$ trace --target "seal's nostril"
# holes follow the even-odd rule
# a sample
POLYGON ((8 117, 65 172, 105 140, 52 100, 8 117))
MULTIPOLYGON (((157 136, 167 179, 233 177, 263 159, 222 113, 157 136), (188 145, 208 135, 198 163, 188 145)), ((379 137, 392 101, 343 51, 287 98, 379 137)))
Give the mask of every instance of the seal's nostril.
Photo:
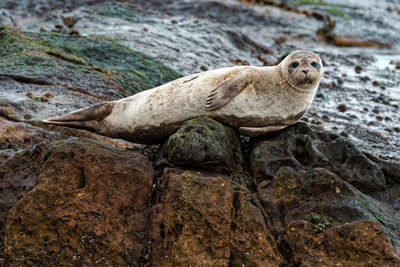
POLYGON ((304 73, 306 74, 310 71, 305 69, 301 71, 304 73))

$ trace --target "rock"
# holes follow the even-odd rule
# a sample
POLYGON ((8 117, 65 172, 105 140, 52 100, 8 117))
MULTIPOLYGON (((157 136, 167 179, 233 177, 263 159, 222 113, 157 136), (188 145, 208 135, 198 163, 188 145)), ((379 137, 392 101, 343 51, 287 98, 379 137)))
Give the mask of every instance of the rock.
POLYGON ((264 215, 255 203, 259 203, 244 187, 231 182, 228 176, 204 172, 196 172, 177 169, 167 169, 164 173, 160 194, 153 208, 149 230, 149 236, 151 243, 151 254, 150 261, 153 266, 199 265, 214 266, 236 266, 240 263, 252 265, 266 265, 275 266, 285 261, 277 250, 275 241, 265 223, 264 215))
POLYGON ((134 143, 119 139, 114 139, 93 133, 88 131, 65 127, 54 126, 38 122, 15 122, 0 118, 0 164, 6 160, 12 157, 14 153, 18 152, 22 149, 30 149, 34 146, 43 142, 48 142, 67 138, 71 136, 82 137, 102 142, 106 144, 120 148, 130 148, 136 145, 134 143))
POLYGON ((379 48, 390 47, 393 45, 389 43, 384 43, 376 41, 370 40, 363 40, 359 38, 353 36, 345 35, 340 35, 335 37, 333 41, 336 46, 351 47, 375 47, 379 48))
POLYGON ((249 166, 253 174, 255 183, 258 185, 262 181, 266 179, 270 179, 281 166, 289 166, 299 170, 320 167, 328 169, 363 192, 376 192, 385 189, 386 185, 385 176, 379 166, 369 158, 351 142, 347 138, 323 131, 317 128, 310 126, 303 122, 299 122, 287 128, 277 135, 271 138, 256 144, 249 157, 249 166))
POLYGON ((0 118, 0 150, 11 149, 17 149, 30 147, 46 140, 53 140, 57 138, 57 134, 54 132, 48 132, 41 128, 30 125, 26 123, 15 122, 7 120, 0 118))
POLYGON ((362 193, 333 173, 321 168, 316 168, 310 171, 296 171, 288 167, 283 167, 278 170, 269 186, 261 184, 258 188, 259 195, 263 204, 273 220, 277 230, 284 233, 283 238, 287 244, 286 251, 287 255, 291 255, 294 264, 301 266, 331 266, 337 264, 363 266, 370 264, 374 266, 398 266, 400 262, 400 255, 396 252, 396 248, 399 244, 400 228, 400 222, 396 216, 395 212, 376 200, 362 193))
POLYGON ((293 252, 293 259, 295 263, 301 266, 334 266, 339 264, 342 266, 400 266, 400 256, 395 252, 392 244, 388 242, 387 237, 378 224, 370 221, 357 221, 337 226, 329 229, 324 234, 316 235, 307 231, 307 224, 303 221, 296 221, 288 226, 284 238, 290 242, 293 252))
MULTIPOLYGON (((0 162, 0 267, 1 265, 1 258, 3 258, 3 250, 2 246, 4 239, 5 230, 8 213, 15 205, 19 201, 36 185, 37 177, 36 172, 40 164, 40 156, 44 143, 28 148, 22 149, 17 152, 10 150, 9 151, 4 162, 0 162)), ((3 154, 6 150, 2 150, 0 153, 3 154)))
POLYGON ((163 153, 168 162, 175 165, 192 165, 197 167, 210 168, 220 170, 240 170, 244 164, 241 151, 239 136, 235 131, 210 118, 205 117, 186 121, 175 134, 171 135, 163 147, 163 153))
POLYGON ((10 25, 14 26, 15 24, 13 19, 9 11, 5 9, 0 9, 0 25, 10 25))
POLYGON ((3 89, 0 93, 1 100, 0 112, 13 120, 40 120, 103 101, 119 99, 131 94, 162 84, 180 77, 180 75, 157 61, 143 54, 118 45, 110 41, 100 38, 94 40, 84 37, 71 37, 67 35, 43 32, 39 33, 27 33, 23 34, 9 26, 0 26, 0 76, 0 85, 3 89))
POLYGON ((146 248, 146 235, 152 190, 153 170, 149 161, 141 154, 125 150, 120 150, 84 139, 72 139, 52 143, 41 154, 41 166, 38 172, 37 186, 24 197, 11 211, 8 218, 6 234, 5 253, 12 265, 46 265, 50 266, 63 265, 67 266, 76 265, 137 265, 146 248))

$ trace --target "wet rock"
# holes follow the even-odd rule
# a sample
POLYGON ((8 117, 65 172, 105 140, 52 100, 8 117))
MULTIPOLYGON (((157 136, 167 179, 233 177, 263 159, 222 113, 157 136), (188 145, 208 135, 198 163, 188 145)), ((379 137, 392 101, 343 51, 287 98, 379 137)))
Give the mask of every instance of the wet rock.
POLYGON ((205 117, 186 121, 175 134, 171 135, 163 147, 163 153, 168 162, 175 165, 189 165, 206 168, 210 168, 220 170, 240 170, 244 164, 243 162, 240 144, 240 140, 238 134, 230 128, 210 118, 205 117))
POLYGON ((24 197, 11 211, 8 218, 6 234, 5 252, 11 264, 34 265, 93 265, 97 264, 106 265, 136 265, 146 247, 145 239, 152 191, 153 170, 149 161, 139 153, 117 149, 84 139, 72 139, 53 143, 41 153, 41 166, 38 172, 37 186, 24 197))
POLYGON ((26 148, 17 152, 10 150, 4 150, 0 151, 0 155, 6 152, 11 152, 5 155, 5 159, 0 162, 0 266, 3 256, 3 249, 1 244, 3 244, 7 218, 9 212, 15 205, 19 201, 36 185, 37 177, 36 172, 40 164, 40 155, 44 145, 43 143, 31 148, 26 148))
POLYGON ((360 74, 362 70, 363 70, 361 66, 357 65, 354 70, 356 70, 354 71, 358 74, 360 74))
POLYGON ((345 35, 339 35, 341 36, 336 36, 333 41, 335 45, 339 46, 348 47, 375 47, 379 48, 386 47, 391 47, 392 45, 388 43, 382 43, 377 41, 367 40, 363 40, 356 37, 345 35))
POLYGON ((341 104, 337 106, 337 108, 340 112, 344 112, 348 109, 347 108, 345 104, 341 104))
POLYGON ((110 41, 101 38, 91 39, 84 37, 71 37, 66 35, 42 32, 43 33, 21 33, 14 28, 7 26, 0 26, 0 33, 0 81, 0 85, 3 89, 0 93, 4 106, 3 110, 13 119, 24 120, 27 114, 31 120, 39 120, 50 117, 103 101, 119 99, 126 96, 164 83, 180 77, 180 75, 157 61, 143 54, 118 45, 110 41))
POLYGON ((151 251, 150 262, 154 266, 198 265, 217 266, 228 266, 241 264, 258 265, 262 264, 274 266, 284 262, 283 258, 278 251, 274 239, 265 223, 264 217, 257 204, 257 200, 243 187, 232 183, 227 176, 214 173, 186 171, 178 169, 167 169, 164 173, 162 188, 153 210, 149 232, 149 236, 151 243, 151 251))
POLYGON ((0 25, 6 25, 6 24, 14 26, 15 24, 13 19, 9 11, 5 9, 0 9, 0 25))
POLYGON ((8 151, 11 153, 3 153, 3 157, 0 161, 1 164, 3 162, 21 149, 30 148, 43 142, 48 142, 67 138, 71 136, 82 137, 102 142, 103 143, 120 148, 127 148, 135 146, 136 144, 120 139, 114 139, 107 137, 83 130, 65 127, 59 127, 38 122, 29 122, 31 123, 10 121, 5 119, 0 118, 0 151, 4 152, 8 151))
POLYGON ((344 180, 350 183, 358 189, 364 192, 375 192, 385 189, 386 183, 385 176, 380 168, 352 143, 346 138, 335 135, 310 126, 303 122, 299 122, 282 131, 279 135, 258 143, 251 152, 249 158, 249 165, 254 177, 254 182, 258 185, 262 181, 266 179, 271 179, 277 170, 283 166, 289 166, 299 170, 302 169, 309 169, 317 167, 323 167, 337 174, 344 180))
POLYGON ((36 127, 26 123, 9 121, 4 119, 0 118, 0 150, 25 148, 37 144, 46 140, 52 140, 57 138, 57 134, 54 132, 49 132, 39 127, 36 127))
POLYGON ((322 168, 317 168, 310 171, 295 171, 288 167, 283 167, 277 172, 269 186, 260 185, 258 189, 261 200, 272 218, 277 228, 284 232, 283 238, 287 246, 285 250, 292 257, 294 265, 305 266, 331 266, 336 264, 361 266, 368 265, 398 266, 400 262, 400 255, 396 252, 396 248, 399 244, 399 231, 400 221, 393 211, 378 201, 362 193, 334 174, 322 168))

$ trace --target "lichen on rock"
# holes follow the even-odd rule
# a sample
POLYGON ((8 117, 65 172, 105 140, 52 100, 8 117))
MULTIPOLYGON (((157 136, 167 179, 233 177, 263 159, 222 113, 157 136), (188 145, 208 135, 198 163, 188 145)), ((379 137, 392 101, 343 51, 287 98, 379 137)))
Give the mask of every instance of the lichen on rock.
POLYGON ((169 163, 176 165, 190 165, 218 170, 242 170, 244 164, 241 149, 239 135, 232 129, 210 118, 205 117, 186 121, 177 132, 170 136, 163 147, 163 153, 169 163))

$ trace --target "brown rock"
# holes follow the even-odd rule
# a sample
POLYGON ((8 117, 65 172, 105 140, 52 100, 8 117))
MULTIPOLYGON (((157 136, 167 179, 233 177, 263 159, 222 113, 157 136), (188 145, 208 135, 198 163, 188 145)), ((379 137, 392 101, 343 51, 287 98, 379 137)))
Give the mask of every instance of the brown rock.
POLYGON ((8 218, 6 234, 5 250, 10 266, 26 265, 67 266, 92 265, 97 264, 119 266, 131 264, 137 265, 146 247, 146 237, 148 217, 152 191, 153 170, 149 161, 142 155, 135 152, 117 149, 84 139, 73 139, 52 143, 41 155, 42 165, 38 172, 37 186, 11 210, 8 218))
POLYGON ((307 230, 307 222, 301 221, 296 221, 289 224, 286 229, 284 238, 288 241, 292 249, 292 254, 295 264, 299 266, 400 266, 400 255, 394 252, 393 246, 387 238, 386 234, 377 223, 370 221, 365 221, 362 220, 344 224, 331 228, 324 233, 315 234, 311 233, 307 230))
MULTIPOLYGON (((42 144, 16 152, 9 150, 6 156, 8 160, 1 163, 0 160, 0 267, 1 265, 1 259, 3 255, 3 251, 2 246, 4 237, 7 218, 10 209, 20 200, 35 186, 37 179, 36 171, 40 165, 39 158, 44 144, 42 144)), ((0 151, 0 157, 4 152, 6 151, 0 151)))
POLYGON ((278 266, 286 262, 277 247, 277 242, 273 232, 273 225, 263 216, 261 204, 257 198, 241 187, 235 187, 233 194, 233 201, 235 210, 232 224, 231 247, 230 266, 278 266))
POLYGON ((345 35, 339 35, 341 36, 336 36, 333 41, 334 41, 335 45, 339 46, 350 47, 379 47, 377 48, 386 47, 390 47, 393 45, 385 43, 380 43, 375 41, 365 40, 360 39, 356 37, 345 35))
POLYGON ((41 142, 45 140, 53 140, 58 136, 53 132, 48 132, 38 127, 32 126, 26 123, 9 121, 5 119, 0 118, 0 150, 9 149, 25 148, 41 142))
MULTIPOLYGON (((63 139, 72 136, 79 137, 83 137, 102 142, 106 144, 120 148, 126 148, 134 146, 136 145, 134 143, 119 139, 114 139, 93 133, 88 131, 65 127, 61 127, 38 122, 29 122, 31 123, 10 121, 5 119, 0 118, 0 151, 5 150, 15 150, 23 148, 29 148, 42 142, 46 142, 63 139)), ((0 158, 0 163, 5 160, 0 158)))
POLYGON ((362 193, 334 174, 322 168, 317 168, 311 171, 295 171, 288 167, 283 167, 276 173, 271 184, 265 187, 262 183, 258 188, 260 197, 267 211, 271 216, 277 231, 282 231, 284 242, 288 247, 282 246, 287 255, 291 255, 292 263, 297 266, 400 266, 400 256, 396 251, 400 234, 399 230, 400 222, 396 217, 395 212, 376 200, 362 193))
POLYGON ((167 169, 164 174, 163 191, 153 209, 149 234, 151 242, 151 265, 157 266, 229 266, 241 263, 258 265, 263 264, 270 266, 283 262, 282 258, 277 251, 274 239, 267 227, 263 215, 257 205, 252 204, 252 197, 244 187, 233 184, 226 175, 221 175, 202 172, 194 172, 175 169, 167 169))

